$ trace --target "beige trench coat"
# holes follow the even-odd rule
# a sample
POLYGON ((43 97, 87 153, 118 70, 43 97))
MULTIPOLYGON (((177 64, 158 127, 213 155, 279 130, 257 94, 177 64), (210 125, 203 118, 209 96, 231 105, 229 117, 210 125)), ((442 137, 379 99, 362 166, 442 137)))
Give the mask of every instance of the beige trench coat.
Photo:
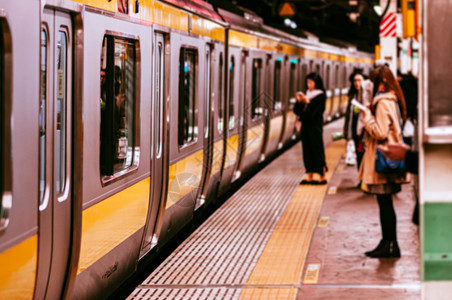
POLYGON ((387 144, 399 144, 403 143, 401 127, 399 120, 397 97, 392 92, 381 94, 374 98, 372 104, 377 105, 375 117, 371 114, 367 114, 362 120, 364 127, 368 133, 366 141, 366 147, 359 173, 359 178, 363 184, 369 185, 384 184, 389 182, 402 183, 407 181, 406 174, 382 174, 375 171, 375 167, 376 153, 378 144, 386 145, 387 144))

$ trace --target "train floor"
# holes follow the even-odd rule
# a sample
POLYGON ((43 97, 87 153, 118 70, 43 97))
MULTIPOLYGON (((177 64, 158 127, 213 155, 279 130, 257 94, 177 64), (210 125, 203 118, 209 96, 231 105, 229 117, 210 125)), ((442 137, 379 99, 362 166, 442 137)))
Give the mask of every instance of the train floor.
POLYGON ((363 254, 377 245, 381 237, 377 202, 375 196, 366 194, 357 188, 358 183, 356 166, 350 166, 345 163, 346 144, 344 140, 331 142, 331 131, 340 131, 341 121, 326 126, 325 135, 327 165, 328 163, 327 185, 299 185, 304 173, 301 148, 299 142, 276 159, 251 179, 229 199, 164 261, 127 299, 387 299, 420 299, 421 290, 419 240, 418 227, 411 222, 415 201, 412 184, 404 185, 401 192, 393 198, 397 217, 397 233, 402 255, 400 259, 390 258, 368 258, 363 254))

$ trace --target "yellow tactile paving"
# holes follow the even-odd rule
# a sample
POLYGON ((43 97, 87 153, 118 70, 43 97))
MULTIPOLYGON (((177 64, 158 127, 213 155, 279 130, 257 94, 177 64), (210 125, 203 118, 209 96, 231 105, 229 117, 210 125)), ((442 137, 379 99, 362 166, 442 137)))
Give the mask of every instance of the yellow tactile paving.
MULTIPOLYGON (((302 185, 296 191, 292 199, 267 244, 263 253, 256 264, 255 268, 241 294, 240 299, 294 299, 296 296, 296 287, 301 281, 302 271, 312 235, 318 219, 324 196, 329 185, 317 186, 302 185)), ((326 149, 326 157, 329 170, 326 175, 328 181, 329 181, 345 149, 345 141, 341 140, 333 143, 326 149)))
POLYGON ((291 299, 295 297, 297 292, 297 288, 245 288, 242 293, 240 299, 246 299, 244 300, 253 299, 266 300, 266 299, 270 300, 281 299, 291 299))

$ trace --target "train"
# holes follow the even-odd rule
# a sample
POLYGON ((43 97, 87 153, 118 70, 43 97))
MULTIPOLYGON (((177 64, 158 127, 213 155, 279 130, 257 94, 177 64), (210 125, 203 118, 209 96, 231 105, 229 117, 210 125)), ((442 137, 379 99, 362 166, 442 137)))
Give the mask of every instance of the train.
POLYGON ((318 72, 323 78, 327 95, 325 122, 340 118, 345 113, 350 74, 357 67, 369 73, 375 59, 372 54, 321 42, 319 38, 311 34, 299 37, 265 25, 262 18, 248 11, 229 11, 200 0, 135 1, 121 0, 0 0, 0 115, 0 194, 0 299, 96 299, 108 297, 136 271, 146 258, 153 257, 197 215, 202 214, 256 169, 263 165, 299 139, 295 128, 296 116, 293 111, 295 91, 305 90, 305 76, 310 72, 318 72))

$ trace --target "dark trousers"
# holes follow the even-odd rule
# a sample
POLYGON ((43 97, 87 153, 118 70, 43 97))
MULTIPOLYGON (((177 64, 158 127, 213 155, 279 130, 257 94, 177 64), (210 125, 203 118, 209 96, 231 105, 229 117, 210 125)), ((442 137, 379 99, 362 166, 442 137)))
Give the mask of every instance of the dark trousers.
POLYGON ((359 173, 360 166, 363 158, 364 152, 362 152, 358 150, 359 148, 360 139, 357 137, 353 137, 353 139, 355 147, 355 151, 357 159, 357 168, 359 173))
POLYGON ((377 196, 376 194, 380 212, 380 222, 382 233, 382 239, 390 241, 397 241, 396 228, 396 216, 393 204, 392 195, 390 194, 381 194, 377 196))

